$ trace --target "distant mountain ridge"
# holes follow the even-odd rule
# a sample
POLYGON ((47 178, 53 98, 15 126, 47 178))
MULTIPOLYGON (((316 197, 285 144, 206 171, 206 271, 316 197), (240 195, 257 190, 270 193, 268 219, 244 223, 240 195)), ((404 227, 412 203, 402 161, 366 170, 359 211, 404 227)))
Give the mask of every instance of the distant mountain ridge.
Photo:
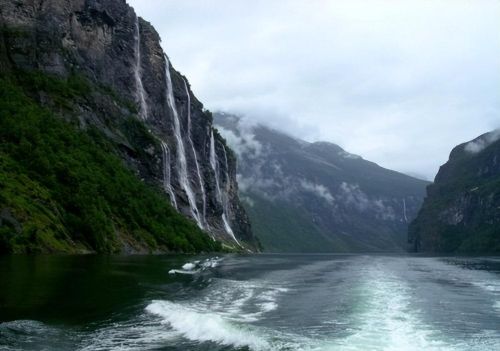
POLYGON ((421 205, 428 182, 386 169, 344 150, 340 146, 326 142, 310 143, 290 136, 262 125, 248 125, 244 119, 227 113, 214 113, 216 127, 237 155, 238 163, 238 179, 241 197, 249 214, 253 229, 267 251, 292 252, 401 251, 406 248, 407 225, 416 215, 421 205))
POLYGON ((409 232, 409 246, 412 251, 433 252, 494 253, 500 252, 500 129, 480 136, 472 141, 464 143, 455 147, 450 154, 449 160, 440 168, 434 183, 428 187, 426 199, 417 217, 411 224, 409 232))

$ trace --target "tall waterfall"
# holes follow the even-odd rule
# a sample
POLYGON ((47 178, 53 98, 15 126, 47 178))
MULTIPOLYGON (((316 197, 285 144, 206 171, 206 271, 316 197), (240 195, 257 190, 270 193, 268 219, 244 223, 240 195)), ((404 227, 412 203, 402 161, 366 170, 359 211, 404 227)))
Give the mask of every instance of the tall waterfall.
POLYGON ((403 213, 405 222, 408 223, 407 212, 406 201, 407 200, 403 199, 403 213))
POLYGON ((135 59, 134 74, 136 86, 136 97, 138 101, 139 105, 139 115, 143 120, 147 119, 148 110, 146 101, 145 96, 145 92, 144 87, 142 81, 141 42, 140 33, 139 18, 136 14, 135 29, 135 45, 134 49, 135 59))
POLYGON ((226 150, 224 146, 222 144, 223 154, 224 152, 225 168, 226 172, 225 176, 226 180, 226 190, 222 195, 222 199, 223 213, 222 217, 226 231, 230 234, 238 245, 241 246, 239 242, 236 238, 227 218, 228 209, 229 205, 229 200, 228 196, 230 188, 229 176, 228 171, 228 163, 226 150))
POLYGON ((165 57, 166 64, 165 64, 167 91, 167 102, 173 116, 174 128, 177 150, 177 166, 179 182, 186 194, 188 199, 191 214, 200 228, 203 229, 203 224, 200 218, 196 203, 195 195, 192 190, 188 176, 186 154, 184 144, 181 133, 181 127, 173 93, 173 89, 170 71, 170 64, 169 59, 165 57))
POLYGON ((211 132, 210 145, 210 154, 209 156, 210 160, 210 164, 215 176, 216 186, 216 196, 218 201, 222 203, 221 195, 219 179, 217 163, 217 156, 215 150, 215 142, 213 133, 213 129, 211 132))
POLYGON ((187 115, 188 129, 187 134, 188 142, 191 148, 194 159, 200 188, 202 196, 202 220, 205 226, 206 224, 206 195, 204 183, 201 174, 198 159, 191 136, 191 99, 189 90, 185 79, 183 79, 186 95, 187 93, 187 115))
POLYGON ((167 144, 163 141, 160 140, 163 154, 163 184, 165 191, 169 194, 172 206, 177 210, 177 204, 175 194, 172 188, 171 182, 171 178, 170 163, 171 163, 170 156, 170 151, 167 144))
MULTIPOLYGON (((215 141, 213 131, 211 131, 210 146, 210 164, 214 173, 215 177, 216 185, 216 195, 217 199, 221 204, 223 209, 222 218, 224 226, 226 231, 233 239, 240 247, 241 245, 236 238, 227 218, 228 205, 228 201, 227 194, 224 196, 221 191, 220 186, 220 182, 218 168, 218 162, 217 155, 215 151, 215 141)), ((229 182, 229 178, 227 172, 227 158, 226 153, 224 147, 224 153, 226 165, 226 190, 228 190, 229 182)))

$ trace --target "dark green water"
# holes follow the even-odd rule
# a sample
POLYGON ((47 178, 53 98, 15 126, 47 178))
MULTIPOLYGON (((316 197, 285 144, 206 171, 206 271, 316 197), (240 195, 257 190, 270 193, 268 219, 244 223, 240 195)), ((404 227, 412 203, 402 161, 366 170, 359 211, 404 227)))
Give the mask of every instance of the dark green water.
POLYGON ((443 258, 370 255, 251 255, 222 257, 156 256, 103 257, 97 256, 30 257, 24 256, 0 257, 0 350, 318 350, 500 350, 500 258, 443 258))

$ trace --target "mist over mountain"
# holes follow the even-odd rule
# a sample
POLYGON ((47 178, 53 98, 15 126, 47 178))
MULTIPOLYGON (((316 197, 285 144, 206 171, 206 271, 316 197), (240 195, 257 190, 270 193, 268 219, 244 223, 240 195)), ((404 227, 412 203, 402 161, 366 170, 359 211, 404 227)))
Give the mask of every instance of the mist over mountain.
POLYGON ((237 169, 240 194, 249 215, 254 232, 259 238, 265 250, 283 252, 400 251, 405 250, 408 223, 416 216, 425 195, 425 187, 430 183, 379 166, 347 151, 332 143, 324 142, 309 143, 260 124, 255 124, 237 116, 225 113, 215 113, 214 117, 218 130, 237 155, 238 163, 237 169))

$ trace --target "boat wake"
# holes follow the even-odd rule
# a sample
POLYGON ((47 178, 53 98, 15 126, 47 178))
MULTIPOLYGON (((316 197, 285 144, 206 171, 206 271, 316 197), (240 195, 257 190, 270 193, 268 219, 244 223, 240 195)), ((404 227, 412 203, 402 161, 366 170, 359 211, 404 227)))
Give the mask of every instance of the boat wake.
POLYGON ((290 269, 259 271, 259 267, 252 267, 243 259, 227 262, 218 257, 187 262, 177 269, 171 269, 169 278, 189 289, 160 298, 147 299, 132 318, 115 319, 92 326, 86 330, 68 331, 32 321, 19 321, 0 324, 0 350, 99 350, 168 350, 333 351, 479 351, 499 349, 500 333, 491 326, 498 317, 498 280, 489 272, 475 272, 445 263, 437 259, 375 258, 366 256, 337 262, 321 260, 290 269), (485 322, 483 313, 489 313, 490 322, 479 328, 476 324, 485 322), (240 274, 241 270, 260 273, 252 277, 240 274), (449 306, 441 298, 452 300, 449 306), (471 297, 478 302, 471 307, 471 297))

